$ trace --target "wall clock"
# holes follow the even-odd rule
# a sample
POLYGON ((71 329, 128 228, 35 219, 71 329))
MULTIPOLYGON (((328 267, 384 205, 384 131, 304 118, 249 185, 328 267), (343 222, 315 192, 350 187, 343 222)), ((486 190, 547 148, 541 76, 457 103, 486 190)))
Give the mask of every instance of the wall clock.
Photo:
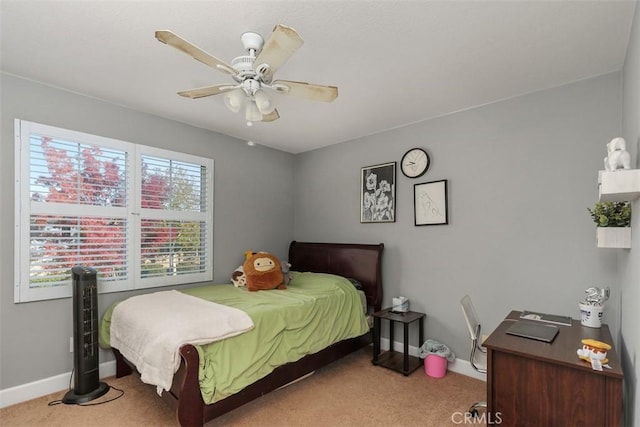
POLYGON ((401 162, 401 170, 404 175, 410 178, 416 178, 422 176, 428 170, 430 163, 430 159, 428 153, 424 150, 420 148, 412 148, 403 155, 401 162))

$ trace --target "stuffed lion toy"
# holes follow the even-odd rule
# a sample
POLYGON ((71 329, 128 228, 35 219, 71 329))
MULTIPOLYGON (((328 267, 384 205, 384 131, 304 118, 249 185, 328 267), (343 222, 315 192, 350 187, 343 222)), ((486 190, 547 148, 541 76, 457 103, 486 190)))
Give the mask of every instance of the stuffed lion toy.
POLYGON ((270 253, 261 252, 251 254, 247 257, 243 265, 244 272, 246 277, 246 285, 248 290, 252 291, 278 289, 286 289, 281 268, 281 264, 278 258, 270 253))

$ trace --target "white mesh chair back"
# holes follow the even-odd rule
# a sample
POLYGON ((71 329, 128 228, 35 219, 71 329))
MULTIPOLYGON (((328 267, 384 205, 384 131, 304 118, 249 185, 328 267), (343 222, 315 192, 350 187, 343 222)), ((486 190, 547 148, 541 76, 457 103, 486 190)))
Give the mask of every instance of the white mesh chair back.
POLYGON ((470 362, 473 368, 482 373, 486 373, 486 350, 481 345, 481 325, 479 319, 471 301, 469 295, 465 295, 460 302, 461 306, 468 328, 472 344, 470 356, 470 362))
POLYGON ((477 341, 479 339, 480 329, 480 322, 469 295, 465 295, 460 302, 463 313, 466 320, 469 331, 470 337, 473 341, 477 341))
MULTIPOLYGON (((468 328, 472 344, 469 360, 472 367, 480 373, 486 373, 486 349, 479 345, 479 341, 481 338, 481 325, 477 314, 474 308, 469 295, 465 295, 460 301, 461 306, 468 328)), ((472 404, 468 412, 475 418, 478 416, 478 409, 488 407, 485 401, 479 401, 472 404)))

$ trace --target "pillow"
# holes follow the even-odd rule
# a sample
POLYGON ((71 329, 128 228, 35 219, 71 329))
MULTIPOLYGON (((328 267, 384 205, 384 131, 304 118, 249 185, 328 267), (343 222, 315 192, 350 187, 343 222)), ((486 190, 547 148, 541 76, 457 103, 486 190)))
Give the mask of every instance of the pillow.
POLYGON ((249 255, 243 264, 243 268, 245 273, 247 289, 251 291, 279 289, 286 289, 280 261, 275 255, 265 252, 259 252, 249 255))

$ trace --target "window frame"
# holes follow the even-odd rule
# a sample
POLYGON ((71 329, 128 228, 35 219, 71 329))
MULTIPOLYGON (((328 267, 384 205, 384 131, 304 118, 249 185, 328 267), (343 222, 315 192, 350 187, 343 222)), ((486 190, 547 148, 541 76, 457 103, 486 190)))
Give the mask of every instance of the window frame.
POLYGON ((214 180, 214 160, 197 156, 89 134, 19 119, 14 120, 15 143, 15 206, 14 221, 15 225, 14 254, 14 302, 18 303, 72 297, 72 283, 48 287, 30 287, 30 266, 31 237, 30 222, 33 213, 57 213, 79 215, 69 211, 71 205, 35 202, 30 201, 30 181, 31 163, 30 138, 33 133, 77 143, 121 150, 126 152, 128 166, 125 178, 127 201, 124 207, 106 207, 87 205, 74 205, 82 208, 83 213, 113 216, 115 212, 123 214, 127 222, 126 233, 128 276, 126 280, 103 282, 98 274, 98 293, 109 293, 208 281, 213 279, 213 236, 214 180), (147 278, 141 278, 141 217, 180 220, 190 219, 204 222, 206 226, 204 249, 206 253, 203 272, 147 278), (203 182, 204 212, 150 209, 141 209, 142 155, 151 156, 199 165, 205 168, 206 174, 203 182))

